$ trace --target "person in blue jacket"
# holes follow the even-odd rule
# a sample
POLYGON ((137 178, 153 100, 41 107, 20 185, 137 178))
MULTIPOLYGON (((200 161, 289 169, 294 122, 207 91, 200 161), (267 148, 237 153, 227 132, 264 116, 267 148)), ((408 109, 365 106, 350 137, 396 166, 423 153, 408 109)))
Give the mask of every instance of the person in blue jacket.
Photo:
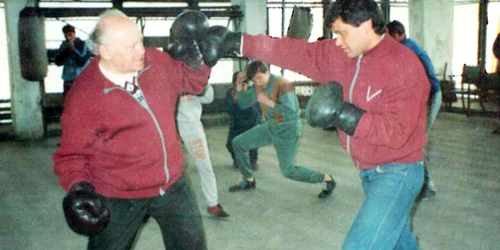
MULTIPOLYGON (((431 90, 429 98, 428 115, 426 130, 427 137, 441 107, 442 99, 442 95, 440 83, 435 74, 432 62, 426 51, 413 40, 406 36, 405 28, 403 24, 396 20, 394 20, 387 24, 388 31, 391 36, 416 54, 422 63, 426 71, 429 81, 431 84, 431 90)), ((436 189, 430 175, 426 161, 424 165, 424 184, 421 189, 420 198, 428 198, 436 195, 436 189)))
POLYGON ((88 65, 91 54, 86 45, 86 42, 77 37, 74 26, 67 24, 62 29, 65 39, 61 44, 59 48, 56 53, 55 62, 57 66, 63 66, 62 78, 64 82, 63 85, 63 98, 65 97, 71 88, 76 77, 82 72, 84 68, 88 65))

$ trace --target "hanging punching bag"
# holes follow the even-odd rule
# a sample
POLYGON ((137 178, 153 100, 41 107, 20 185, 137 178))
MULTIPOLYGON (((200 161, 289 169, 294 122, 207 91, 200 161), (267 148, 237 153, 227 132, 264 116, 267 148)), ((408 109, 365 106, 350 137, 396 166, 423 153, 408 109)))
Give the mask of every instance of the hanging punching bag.
POLYGON ((293 10, 286 36, 291 38, 300 39, 304 39, 308 40, 311 34, 312 29, 313 25, 313 18, 311 13, 311 9, 306 7, 300 7, 294 6, 293 10))
POLYGON ((47 51, 45 45, 44 19, 38 7, 25 7, 20 13, 18 27, 18 37, 19 55, 21 67, 21 74, 24 79, 31 81, 42 81, 47 74, 48 66, 48 60, 47 51))

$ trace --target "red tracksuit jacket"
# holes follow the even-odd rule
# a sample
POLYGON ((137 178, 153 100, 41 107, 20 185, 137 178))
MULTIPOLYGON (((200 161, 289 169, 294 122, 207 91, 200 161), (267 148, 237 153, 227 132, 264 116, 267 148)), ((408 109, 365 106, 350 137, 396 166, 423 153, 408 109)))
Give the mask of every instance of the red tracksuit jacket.
POLYGON ((98 58, 94 58, 89 65, 77 78, 66 100, 63 114, 61 118, 62 134, 60 150, 53 155, 55 165, 54 169, 64 190, 69 190, 76 182, 87 181, 94 185, 97 192, 106 197, 129 198, 141 198, 157 196, 162 193, 182 175, 183 155, 176 130, 175 119, 176 100, 181 93, 201 93, 208 82, 210 69, 204 65, 200 71, 194 70, 181 61, 174 60, 166 53, 153 49, 146 49, 145 62, 146 68, 139 73, 138 81, 148 106, 143 106, 126 91, 108 80, 101 72, 98 65, 98 58))
POLYGON ((335 40, 325 40, 312 43, 302 40, 288 38, 276 39, 261 35, 253 36, 244 33, 243 42, 243 55, 250 57, 300 73, 324 85, 330 81, 338 81, 344 88, 344 99, 367 111, 360 120, 353 136, 347 136, 344 132, 339 131, 342 146, 347 149, 357 167, 363 169, 373 168, 379 165, 390 163, 408 163, 415 162, 423 158, 423 148, 426 142, 425 128, 427 117, 426 103, 429 95, 430 85, 423 67, 416 55, 388 35, 383 38, 378 45, 358 58, 348 58, 342 50, 335 45, 335 40))

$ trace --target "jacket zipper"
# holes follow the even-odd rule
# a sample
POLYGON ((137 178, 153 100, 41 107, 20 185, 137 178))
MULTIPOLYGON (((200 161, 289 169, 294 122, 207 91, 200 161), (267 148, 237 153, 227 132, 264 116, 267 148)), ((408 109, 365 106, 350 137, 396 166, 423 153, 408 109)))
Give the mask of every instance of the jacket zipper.
MULTIPOLYGON (((353 102, 352 96, 353 94, 353 90, 357 80, 359 74, 360 68, 360 64, 363 57, 363 54, 360 54, 357 59, 356 67, 356 71, 351 83, 349 91, 349 102, 353 102)), ((347 137, 346 146, 348 152, 351 156, 351 143, 350 136, 346 134, 347 137)), ((357 163, 354 164, 358 165, 357 163)))
MULTIPOLYGON (((106 88, 104 89, 104 93, 107 94, 111 91, 114 90, 120 90, 125 92, 144 108, 145 108, 151 117, 159 134, 162 144, 162 149, 164 157, 164 170, 166 175, 166 179, 165 184, 167 184, 170 178, 167 163, 167 156, 165 139, 162 132, 159 124, 154 114, 147 103, 147 102, 146 98, 139 85, 139 82, 137 82, 139 88, 143 94, 144 98, 144 105, 135 98, 127 91, 121 87, 115 86, 116 87, 106 88)), ((164 195, 165 194, 165 190, 164 190, 160 187, 159 191, 160 195, 164 195)))

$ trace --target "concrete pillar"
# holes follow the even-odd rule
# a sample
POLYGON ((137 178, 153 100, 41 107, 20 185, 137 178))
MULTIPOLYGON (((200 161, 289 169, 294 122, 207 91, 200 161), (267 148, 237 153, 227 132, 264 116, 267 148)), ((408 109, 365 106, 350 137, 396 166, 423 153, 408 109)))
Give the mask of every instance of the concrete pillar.
POLYGON ((8 53, 10 59, 9 63, 10 80, 11 98, 12 126, 17 139, 25 140, 26 139, 38 139, 44 136, 44 130, 41 103, 41 83, 28 81, 22 78, 19 59, 18 36, 18 29, 19 13, 26 6, 26 1, 10 0, 4 0, 5 10, 7 37, 8 53))
POLYGON ((231 0, 232 5, 239 5, 244 15, 240 27, 240 31, 244 31, 252 35, 263 34, 267 34, 267 22, 268 24, 267 15, 267 0, 254 0, 250 1, 246 0, 231 0))
POLYGON ((454 0, 409 0, 409 29, 411 33, 411 38, 414 40, 426 50, 432 61, 438 78, 441 79, 445 63, 448 63, 446 75, 451 75, 453 52, 453 26, 454 4, 454 0))
MULTIPOLYGON (((267 0, 254 0, 250 1, 246 0, 232 0, 230 4, 240 6, 240 10, 242 11, 244 16, 241 21, 238 31, 245 32, 252 35, 263 34, 267 34, 268 29, 267 8, 267 0)), ((234 70, 237 71, 243 70, 247 65, 247 61, 236 60, 234 63, 234 70)))

